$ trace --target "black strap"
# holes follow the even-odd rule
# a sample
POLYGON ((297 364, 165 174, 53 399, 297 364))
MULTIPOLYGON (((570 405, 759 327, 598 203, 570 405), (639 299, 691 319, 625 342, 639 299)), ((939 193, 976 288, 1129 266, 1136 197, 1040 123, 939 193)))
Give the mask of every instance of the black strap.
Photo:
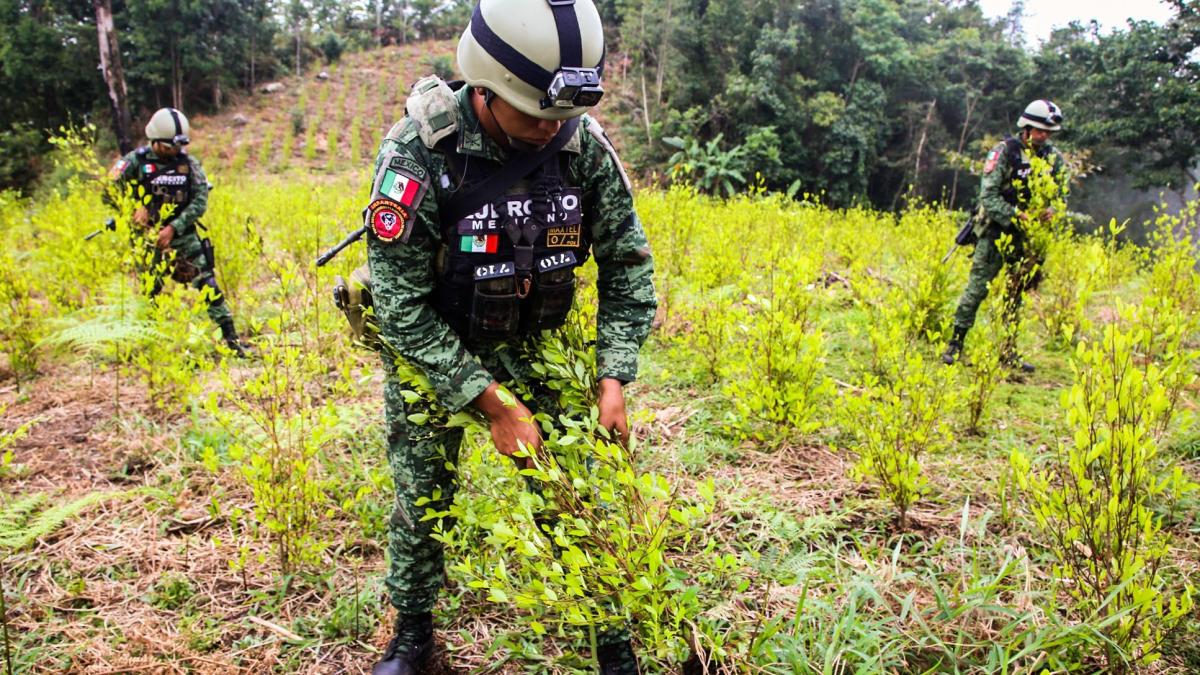
POLYGON ((470 26, 471 34, 484 50, 498 62, 523 81, 539 91, 544 91, 550 86, 554 74, 527 58, 497 35, 487 24, 482 14, 480 2, 475 7, 470 26))
POLYGON ((441 215, 443 222, 456 223, 464 217, 479 210, 483 205, 491 202, 506 190, 562 150, 578 129, 579 117, 566 120, 552 141, 536 152, 528 153, 516 153, 496 171, 464 194, 454 196, 441 215))
POLYGON ((175 132, 174 136, 179 136, 183 134, 182 126, 178 111, 173 108, 168 108, 169 113, 172 118, 174 124, 175 132))
POLYGON ((560 68, 577 68, 582 67, 582 52, 581 33, 573 1, 549 0, 555 20, 560 54, 560 68))

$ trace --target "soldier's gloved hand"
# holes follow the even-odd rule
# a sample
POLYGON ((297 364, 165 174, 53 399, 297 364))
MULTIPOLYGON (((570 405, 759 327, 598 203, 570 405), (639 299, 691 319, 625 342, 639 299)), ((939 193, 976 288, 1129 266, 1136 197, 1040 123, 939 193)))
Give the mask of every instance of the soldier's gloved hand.
POLYGON ((614 439, 620 442, 622 446, 628 447, 629 435, 628 418, 626 412, 622 384, 619 380, 611 378, 600 379, 598 400, 599 416, 598 423, 603 428, 607 429, 614 434, 614 439))
POLYGON ((144 227, 149 224, 149 211, 144 206, 136 208, 132 215, 132 219, 135 224, 144 227))
MULTIPOLYGON (((498 392, 499 384, 494 381, 473 402, 488 418, 493 442, 500 453, 510 457, 517 453, 522 444, 532 452, 539 450, 542 446, 542 440, 538 429, 532 422, 532 412, 513 396, 510 405, 505 403, 498 392)), ((527 467, 531 465, 531 459, 517 460, 527 467)))
POLYGON ((1056 212, 1053 208, 1047 207, 1042 212, 1040 215, 1041 221, 1049 221, 1055 216, 1056 212))
POLYGON ((165 250, 170 245, 175 233, 173 226, 168 224, 162 227, 159 231, 157 238, 156 245, 159 250, 165 250))

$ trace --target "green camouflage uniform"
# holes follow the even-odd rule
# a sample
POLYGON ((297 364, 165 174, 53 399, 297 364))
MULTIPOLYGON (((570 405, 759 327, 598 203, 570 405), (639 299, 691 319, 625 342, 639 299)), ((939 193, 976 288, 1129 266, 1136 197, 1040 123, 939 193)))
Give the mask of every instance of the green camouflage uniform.
MULTIPOLYGON (((1012 166, 1005 143, 1001 142, 989 154, 981 184, 980 204, 984 214, 984 221, 977 230, 979 240, 976 246, 967 284, 958 304, 953 323, 956 335, 965 335, 974 324, 979 307, 988 294, 988 285, 1006 265, 1013 269, 1026 269, 1025 250, 1025 235, 1015 219, 1022 204, 1013 195, 1021 194, 1013 185, 1023 181, 1012 166), (1011 246, 1003 253, 996 242, 1003 234, 1011 235, 1011 246)), ((1014 286, 1008 293, 1006 314, 1013 320, 1020 306, 1022 292, 1029 289, 1030 279, 1014 279, 1014 286)), ((1035 155, 1050 162, 1056 175, 1060 177, 1066 164, 1058 151, 1047 140, 1035 155)))
MULTIPOLYGON (((160 201, 153 198, 147 206, 150 213, 149 238, 154 239, 162 225, 171 224, 175 232, 170 244, 178 261, 174 273, 175 278, 186 281, 198 290, 208 287, 212 289, 214 299, 207 305, 208 316, 219 326, 233 326, 233 316, 216 282, 213 261, 208 260, 197 229, 200 217, 206 212, 208 199, 208 184, 200 162, 190 155, 186 155, 190 185, 190 200, 178 205, 168 221, 159 222, 160 201)), ((145 167, 176 164, 179 160, 159 158, 150 147, 145 147, 127 154, 116 163, 109 175, 121 190, 124 185, 143 185, 149 193, 151 189, 147 182, 151 174, 146 174, 145 167)), ((160 275, 155 281, 152 296, 161 292, 164 280, 160 275)), ((158 270, 162 257, 162 252, 156 251, 152 264, 158 270)))
MULTIPOLYGON (((394 350, 428 377, 442 405, 454 412, 468 406, 492 381, 532 383, 538 392, 530 364, 522 362, 520 345, 463 341, 429 303, 435 290, 438 261, 445 249, 437 204, 446 203, 454 192, 446 156, 421 139, 422 123, 407 116, 394 126, 382 143, 373 174, 379 176, 385 158, 422 181, 424 194, 405 226, 406 236, 388 243, 369 236, 368 253, 374 308, 384 338, 394 350)), ((564 152, 571 154, 564 184, 582 189, 582 222, 591 234, 591 252, 597 262, 599 299, 597 349, 599 377, 631 381, 637 376, 639 347, 648 335, 656 307, 651 254, 622 169, 596 122, 585 117, 564 152)), ((443 547, 431 537, 434 523, 419 520, 426 508, 415 501, 440 489, 440 502, 428 506, 442 509, 455 498, 455 476, 444 464, 456 462, 463 432, 410 425, 398 382, 390 376, 384 386, 389 461, 394 473, 396 500, 389 528, 390 570, 386 579, 392 603, 403 614, 430 612, 443 582, 443 547)), ((477 157, 503 162, 509 155, 482 131, 464 87, 454 94, 456 110, 426 117, 435 126, 457 115, 457 149, 467 162, 477 157)), ((526 404, 536 412, 555 412, 556 400, 544 389, 526 404)), ((514 195, 528 187, 519 183, 507 192, 514 195)), ((391 372, 393 365, 385 358, 385 367, 391 372)))

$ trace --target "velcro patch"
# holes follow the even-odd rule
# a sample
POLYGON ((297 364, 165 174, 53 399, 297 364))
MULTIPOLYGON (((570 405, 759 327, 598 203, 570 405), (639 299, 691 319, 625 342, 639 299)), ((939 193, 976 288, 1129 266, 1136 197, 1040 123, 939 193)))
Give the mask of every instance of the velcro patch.
MULTIPOLYGON (((501 197, 497 202, 484 205, 480 210, 461 219, 457 224, 458 234, 476 234, 502 230, 506 221, 511 218, 517 226, 522 226, 533 217, 533 202, 531 194, 514 194, 501 197)), ((551 212, 544 217, 545 224, 552 229, 568 228, 582 224, 581 193, 580 188, 566 188, 553 205, 551 212)))
POLYGON ((419 206, 427 190, 428 184, 414 172, 393 166, 392 160, 399 157, 394 154, 385 158, 385 162, 376 177, 372 198, 373 202, 381 199, 391 201, 402 206, 410 213, 414 213, 419 206))
POLYGON ((376 238, 385 243, 398 240, 406 242, 411 230, 407 225, 409 221, 409 213, 404 207, 397 203, 386 199, 378 199, 371 202, 367 209, 366 220, 369 227, 376 238))
POLYGON ((125 170, 129 166, 129 162, 125 158, 121 158, 109 169, 108 176, 109 180, 117 180, 122 176, 125 170))
POLYGON ((515 271, 514 263, 510 262, 502 262, 476 266, 474 269, 474 280, 477 281, 514 275, 515 271))
POLYGON ((996 167, 1000 153, 997 149, 994 149, 988 154, 984 168, 984 173, 987 174, 991 173, 996 167))
POLYGON ((427 170, 414 160, 408 157, 401 155, 396 155, 391 158, 388 164, 391 168, 407 172, 415 176, 420 180, 424 180, 428 174, 427 170))
POLYGON ((545 246, 552 248, 577 248, 581 246, 581 242, 582 224, 579 224, 551 228, 546 231, 546 237, 545 246))
POLYGON ((577 261, 574 251, 566 251, 564 252, 555 254, 548 257, 542 258, 537 261, 537 267, 539 272, 546 272, 565 267, 575 265, 577 261))

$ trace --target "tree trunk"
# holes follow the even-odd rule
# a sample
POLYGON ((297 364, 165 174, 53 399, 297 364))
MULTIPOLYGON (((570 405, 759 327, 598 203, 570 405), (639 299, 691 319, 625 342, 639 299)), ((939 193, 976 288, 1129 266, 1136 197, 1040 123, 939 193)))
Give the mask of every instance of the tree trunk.
MULTIPOLYGON (((970 121, 977 99, 968 95, 966 115, 963 124, 957 148, 957 154, 961 156, 964 148, 970 121)), ((960 170, 957 166, 954 171, 949 202, 949 209, 955 208, 957 187, 960 170)))
POLYGON ((920 175, 921 167, 921 160, 925 143, 927 139, 928 129, 931 123, 936 106, 936 99, 930 101, 924 121, 922 125, 920 137, 915 154, 913 181, 912 181, 914 193, 919 194, 920 175))
POLYGON ((222 93, 221 84, 219 79, 215 79, 213 83, 212 94, 214 108, 219 111, 222 106, 222 93))
POLYGON ((295 22, 294 28, 295 34, 295 73, 298 77, 302 74, 301 69, 301 21, 299 16, 297 16, 295 22))
POLYGON ((375 30, 377 42, 377 46, 382 47, 383 43, 382 16, 383 14, 383 4, 384 0, 375 0, 375 30))
POLYGON ((656 95, 655 99, 658 106, 661 107, 663 103, 662 93, 663 89, 669 49, 672 21, 672 0, 667 0, 665 18, 663 24, 664 28, 664 32, 661 38, 660 47, 656 56, 656 95))
POLYGON ((256 83, 256 41, 258 28, 257 24, 251 29, 249 49, 249 90, 253 93, 256 83))
POLYGON ((181 76, 179 64, 179 60, 175 43, 172 40, 169 51, 169 57, 171 65, 170 90, 171 107, 178 109, 182 108, 181 95, 181 76))
POLYGON ((114 25, 110 0, 94 0, 93 4, 96 16, 98 35, 100 66, 108 91, 113 120, 113 126, 119 149, 122 155, 132 151, 134 147, 130 134, 131 118, 127 100, 127 93, 117 36, 114 25))

